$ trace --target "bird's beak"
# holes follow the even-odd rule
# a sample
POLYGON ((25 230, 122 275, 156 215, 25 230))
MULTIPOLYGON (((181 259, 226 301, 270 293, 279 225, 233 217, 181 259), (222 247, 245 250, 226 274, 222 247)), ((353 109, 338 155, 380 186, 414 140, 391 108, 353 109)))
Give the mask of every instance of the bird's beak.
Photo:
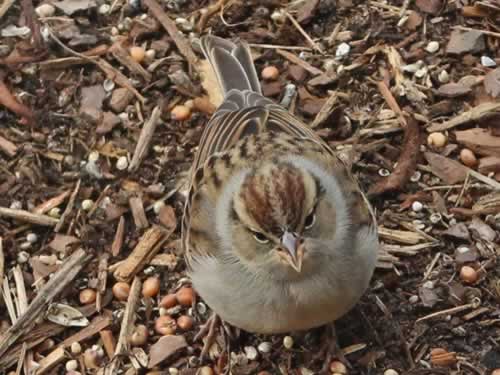
POLYGON ((299 273, 301 272, 303 256, 303 247, 299 238, 293 233, 285 231, 281 239, 281 245, 284 251, 280 252, 280 254, 290 265, 293 269, 299 273))

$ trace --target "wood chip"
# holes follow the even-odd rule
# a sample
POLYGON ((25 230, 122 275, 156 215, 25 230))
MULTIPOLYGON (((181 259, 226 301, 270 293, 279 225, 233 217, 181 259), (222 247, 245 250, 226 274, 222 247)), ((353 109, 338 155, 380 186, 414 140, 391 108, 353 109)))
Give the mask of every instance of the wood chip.
POLYGON ((171 357, 179 351, 187 347, 187 343, 184 336, 175 335, 169 335, 167 336, 162 336, 156 343, 151 346, 150 351, 150 360, 148 365, 149 369, 154 367, 171 357))
POLYGON ((151 142, 157 125, 158 125, 161 113, 160 107, 156 106, 153 110, 151 116, 148 120, 144 125, 142 129, 131 161, 128 170, 130 172, 135 172, 140 166, 151 146, 151 142))
POLYGON ((487 118, 500 112, 500 102, 485 102, 487 103, 482 103, 445 122, 440 124, 434 124, 428 127, 427 130, 429 132, 439 132, 453 128, 473 121, 479 121, 487 118))
POLYGON ((473 151, 477 154, 484 155, 500 157, 500 137, 493 136, 487 129, 477 128, 476 128, 466 130, 462 131, 457 131, 454 133, 456 137, 457 142, 465 146, 473 151))
POLYGON ((6 155, 10 157, 14 157, 16 154, 18 149, 16 145, 7 139, 1 136, 0 137, 0 150, 2 150, 6 155))
POLYGON ((134 276, 147 265, 167 240, 171 233, 158 226, 153 226, 142 236, 137 245, 131 253, 117 268, 114 272, 114 275, 117 280, 127 282, 131 281, 134 276))
POLYGON ((45 374, 56 366, 64 361, 67 357, 65 352, 63 348, 57 348, 50 353, 39 362, 40 368, 36 372, 37 375, 45 374))
POLYGON ((456 161, 441 155, 434 153, 429 152, 425 152, 424 155, 425 158, 429 164, 432 173, 438 177, 446 183, 452 185, 464 181, 467 176, 468 168, 456 161))
POLYGON ((17 209, 12 209, 4 207, 0 207, 0 216, 7 217, 11 218, 15 220, 43 226, 56 226, 59 220, 45 215, 38 214, 32 213, 28 211, 17 209))
POLYGON ((378 230, 379 235, 382 239, 396 242, 411 245, 415 245, 427 239, 420 234, 415 232, 396 230, 391 229, 380 226, 378 230))
POLYGON ((111 252, 113 256, 118 256, 123 245, 124 238, 125 224, 125 220, 123 216, 120 216, 119 222, 116 230, 113 242, 111 248, 111 252))

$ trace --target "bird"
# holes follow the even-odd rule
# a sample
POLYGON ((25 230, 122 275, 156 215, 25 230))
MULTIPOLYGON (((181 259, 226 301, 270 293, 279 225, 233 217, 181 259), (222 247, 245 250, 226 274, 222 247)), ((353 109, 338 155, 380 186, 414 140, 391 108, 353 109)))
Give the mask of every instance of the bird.
POLYGON ((248 44, 242 40, 233 41, 212 35, 200 37, 200 48, 213 69, 224 99, 205 126, 190 171, 182 224, 181 238, 189 276, 196 291, 221 321, 248 332, 262 334, 277 334, 307 330, 332 323, 352 309, 368 288, 375 268, 379 243, 374 212, 347 164, 304 122, 270 99, 263 96, 259 79, 248 44))

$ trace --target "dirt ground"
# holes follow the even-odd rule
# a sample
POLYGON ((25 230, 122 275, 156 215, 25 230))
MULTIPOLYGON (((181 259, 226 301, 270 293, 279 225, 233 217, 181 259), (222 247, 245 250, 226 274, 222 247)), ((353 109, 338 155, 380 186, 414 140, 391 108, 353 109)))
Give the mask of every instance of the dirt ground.
POLYGON ((497 264, 500 247, 500 6, 499 0, 379 0, 248 0, 64 0, 60 1, 4 0, 0 8, 0 293, 0 373, 11 374, 202 374, 317 374, 322 363, 314 358, 320 347, 322 329, 287 335, 263 336, 240 332, 219 333, 204 363, 198 359, 203 343, 193 337, 210 315, 210 309, 190 290, 179 240, 186 176, 204 126, 221 99, 194 40, 207 32, 250 42, 258 71, 271 67, 262 91, 311 125, 352 167, 376 211, 381 242, 379 266, 368 291, 357 306, 336 324, 339 342, 353 368, 333 367, 331 373, 368 374, 500 374, 500 270, 497 264))

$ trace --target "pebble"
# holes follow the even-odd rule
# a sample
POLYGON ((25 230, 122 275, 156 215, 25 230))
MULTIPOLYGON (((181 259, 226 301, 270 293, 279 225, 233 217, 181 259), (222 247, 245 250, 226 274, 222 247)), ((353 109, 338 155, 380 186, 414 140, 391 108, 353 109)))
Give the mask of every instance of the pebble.
POLYGON ((111 8, 112 7, 108 4, 103 4, 98 8, 98 12, 103 15, 105 15, 109 13, 111 8))
POLYGON ((392 369, 386 369, 388 370, 384 371, 384 375, 399 375, 399 374, 396 370, 392 369))
POLYGON ((19 201, 16 200, 12 202, 10 206, 11 209, 19 210, 22 209, 22 203, 19 201))
POLYGON ((78 369, 78 362, 75 360, 70 360, 66 362, 65 367, 67 371, 74 371, 78 369))
POLYGON ((430 41, 425 48, 426 51, 430 53, 434 53, 438 51, 440 47, 439 43, 436 41, 430 41))
POLYGON ((423 205, 422 203, 418 201, 414 201, 412 204, 412 209, 414 212, 418 212, 422 210, 423 209, 423 205))
POLYGON ((186 32, 192 31, 194 26, 193 25, 193 24, 186 19, 184 18, 180 18, 180 17, 175 20, 176 25, 183 31, 186 32))
POLYGON ((20 247, 22 250, 26 250, 30 248, 31 247, 31 243, 29 242, 24 242, 22 243, 21 243, 20 247))
POLYGON ((99 152, 95 151, 93 151, 89 154, 88 159, 88 161, 91 162, 96 162, 99 158, 99 152))
POLYGON ((38 238, 38 236, 34 233, 30 233, 26 236, 26 240, 31 243, 33 243, 37 242, 38 238))
POLYGON ((179 374, 179 370, 175 368, 172 367, 168 369, 168 371, 169 375, 177 375, 179 374))
POLYGON ((55 8, 53 5, 49 4, 46 3, 39 6, 35 9, 35 13, 36 12, 38 16, 43 18, 46 17, 50 17, 54 15, 55 13, 55 8))
POLYGON ((424 62, 421 60, 420 60, 416 62, 415 63, 406 65, 402 67, 403 71, 410 73, 415 73, 424 66, 424 62))
POLYGON ((491 58, 487 56, 481 56, 481 64, 486 67, 494 67, 497 65, 495 61, 491 58))
POLYGON ((419 78, 423 78, 427 73, 428 72, 428 68, 425 66, 415 72, 415 77, 419 78))
POLYGON ((255 360, 258 356, 258 353, 256 349, 252 346, 245 346, 244 349, 247 359, 251 361, 255 360))
POLYGON ((291 349, 293 347, 294 343, 294 341, 292 337, 290 336, 285 336, 283 340, 283 344, 286 349, 291 349))
POLYGON ((93 207, 94 202, 90 199, 85 199, 84 201, 83 199, 81 206, 83 210, 88 211, 93 207))
POLYGON ((160 201, 156 201, 153 206, 154 213, 158 215, 163 207, 165 206, 165 203, 163 201, 159 200, 160 201))
POLYGON ((29 253, 26 252, 26 251, 22 251, 18 253, 17 258, 17 262, 20 264, 26 263, 29 259, 29 253))
POLYGON ((418 302, 419 298, 417 295, 412 295, 411 297, 410 295, 409 302, 412 304, 414 304, 418 302))
POLYGON ((345 43, 341 43, 337 48, 336 53, 336 58, 342 58, 348 55, 350 51, 351 48, 350 45, 344 42, 345 43))
POLYGON ((126 156, 123 156, 119 157, 116 163, 116 168, 119 170, 123 170, 127 169, 128 165, 128 160, 126 156))
POLYGON ((270 18, 276 23, 283 23, 286 21, 286 17, 285 13, 283 9, 278 9, 280 10, 276 10, 271 14, 270 18))
POLYGON ((266 340, 258 345, 258 350, 262 353, 268 353, 270 352, 272 348, 272 344, 266 340))
POLYGON ((445 70, 443 70, 439 73, 438 78, 439 82, 442 83, 448 83, 450 79, 449 77, 449 73, 445 70))
POLYGON ((55 218, 59 218, 61 213, 61 211, 59 207, 53 207, 48 213, 49 216, 55 218))

